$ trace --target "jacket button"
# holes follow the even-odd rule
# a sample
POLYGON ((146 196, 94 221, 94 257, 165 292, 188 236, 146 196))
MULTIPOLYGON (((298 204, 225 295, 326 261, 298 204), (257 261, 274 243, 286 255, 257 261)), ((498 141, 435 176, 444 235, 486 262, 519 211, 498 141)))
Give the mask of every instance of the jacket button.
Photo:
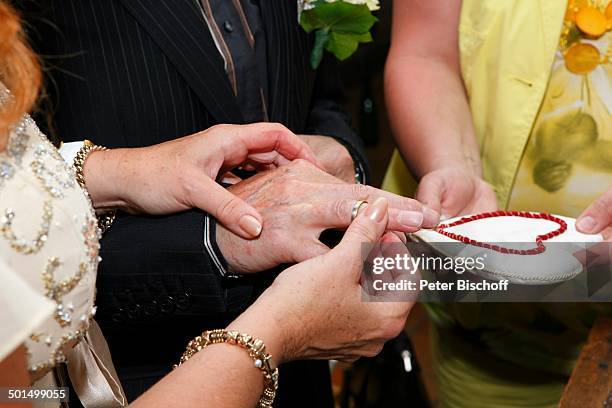
POLYGON ((224 30, 228 33, 232 33, 234 31, 234 27, 230 20, 226 20, 223 24, 223 26, 224 30))
POLYGON ((162 297, 159 301, 159 305, 161 312, 165 314, 169 314, 173 313, 176 307, 176 305, 174 299, 170 296, 164 296, 166 297, 162 297))
POLYGON ((154 317, 158 315, 160 310, 158 303, 154 300, 152 300, 149 302, 144 304, 143 311, 144 315, 149 318, 154 317))
POLYGON ((140 304, 134 304, 129 307, 129 308, 127 313, 130 320, 140 320, 142 315, 142 308, 140 304))
POLYGON ((126 314, 124 310, 122 308, 118 308, 116 309, 115 309, 111 316, 112 321, 115 323, 121 323, 125 322, 126 318, 126 314))
POLYGON ((181 311, 185 311, 189 309, 191 305, 191 298, 189 294, 188 293, 185 293, 178 295, 176 302, 177 306, 177 309, 181 311))

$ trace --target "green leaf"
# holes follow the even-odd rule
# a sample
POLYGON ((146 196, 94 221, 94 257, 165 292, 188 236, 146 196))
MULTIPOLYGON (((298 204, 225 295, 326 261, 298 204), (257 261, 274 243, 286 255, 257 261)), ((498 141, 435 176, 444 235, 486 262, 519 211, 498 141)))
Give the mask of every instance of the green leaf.
POLYGON ((327 46, 330 38, 329 31, 325 29, 321 29, 315 32, 315 42, 313 50, 311 56, 311 67, 316 70, 319 66, 322 60, 324 50, 327 46))
POLYGON ((327 28, 331 31, 347 34, 363 34, 369 31, 377 21, 377 18, 373 16, 371 12, 365 4, 359 5, 338 1, 333 3, 320 3, 314 8, 303 12, 301 16, 301 26, 308 32, 322 28, 327 28))
POLYGON ((326 49, 333 54, 340 60, 344 60, 354 54, 360 43, 372 42, 370 30, 377 20, 365 4, 359 5, 338 1, 330 3, 321 0, 317 2, 314 8, 302 12, 300 23, 308 33, 315 31, 315 43, 311 58, 311 65, 313 69, 318 68, 323 57, 323 50, 326 49))
POLYGON ((341 61, 345 60, 356 52, 360 42, 368 42, 372 41, 371 34, 368 32, 364 34, 344 34, 336 32, 332 32, 329 36, 329 40, 327 44, 326 49, 335 55, 341 61))

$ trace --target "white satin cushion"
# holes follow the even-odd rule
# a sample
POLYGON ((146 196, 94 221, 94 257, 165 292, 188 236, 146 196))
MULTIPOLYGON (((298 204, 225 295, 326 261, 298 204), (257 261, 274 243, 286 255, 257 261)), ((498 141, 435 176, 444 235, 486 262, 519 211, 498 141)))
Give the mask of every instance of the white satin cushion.
MULTIPOLYGON (((518 255, 506 254, 472 245, 462 244, 433 230, 423 230, 411 235, 413 239, 426 243, 439 254, 449 257, 483 257, 485 270, 472 270, 476 275, 495 280, 507 279, 512 283, 533 285, 552 284, 572 279, 584 269, 581 263, 574 255, 603 240, 602 235, 586 235, 575 230, 575 218, 555 216, 567 222, 567 231, 560 235, 544 242, 548 249, 539 255, 518 255)), ((516 217, 496 217, 478 220, 447 229, 449 231, 482 242, 492 243, 519 249, 527 249, 535 247, 535 237, 558 229, 558 224, 547 220, 516 217)), ((450 224, 461 217, 446 220, 443 224, 450 224)))

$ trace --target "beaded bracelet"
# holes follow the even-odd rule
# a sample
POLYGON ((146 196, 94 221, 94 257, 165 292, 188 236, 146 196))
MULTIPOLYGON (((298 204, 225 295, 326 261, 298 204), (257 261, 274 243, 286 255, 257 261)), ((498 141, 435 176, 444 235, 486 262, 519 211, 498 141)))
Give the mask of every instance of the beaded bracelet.
MULTIPOLYGON (((75 171, 76 180, 83 190, 88 194, 85 182, 84 171, 84 164, 90 154, 96 151, 108 151, 106 147, 99 146, 94 144, 89 140, 85 140, 83 147, 79 150, 74 159, 73 164, 75 171)), ((97 214, 98 222, 98 226, 103 234, 112 224, 116 217, 116 210, 112 210, 101 214, 97 214)))
POLYGON ((505 254, 524 255, 536 255, 544 252, 546 248, 543 243, 545 241, 562 234, 567 230, 567 223, 563 220, 550 214, 542 213, 535 213, 519 211, 497 211, 495 212, 484 213, 462 218, 451 223, 438 226, 435 231, 449 238, 459 241, 463 243, 488 249, 505 254), (446 229, 478 220, 482 219, 500 217, 519 217, 533 219, 542 219, 554 222, 558 224, 559 228, 546 234, 538 235, 535 240, 537 247, 524 250, 515 249, 478 241, 469 238, 462 235, 446 231, 446 229))
POLYGON ((196 337, 188 343, 186 350, 183 354, 178 364, 173 367, 175 369, 188 360, 199 351, 212 344, 226 343, 240 346, 245 349, 253 360, 256 368, 260 369, 264 377, 264 390, 257 406, 259 408, 271 408, 275 397, 278 386, 278 369, 272 359, 271 355, 267 354, 263 341, 246 334, 242 334, 236 331, 229 331, 221 329, 203 332, 201 336, 196 337))

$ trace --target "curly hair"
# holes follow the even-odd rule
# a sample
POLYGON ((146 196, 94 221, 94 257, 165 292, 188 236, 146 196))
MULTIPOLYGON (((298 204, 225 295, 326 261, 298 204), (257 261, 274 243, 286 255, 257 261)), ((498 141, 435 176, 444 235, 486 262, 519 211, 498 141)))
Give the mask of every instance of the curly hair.
POLYGON ((7 129, 19 120, 23 114, 30 111, 36 101, 41 84, 42 79, 39 61, 27 42, 22 28, 20 16, 6 1, 0 0, 0 83, 10 90, 11 96, 0 103, 0 150, 4 150, 7 140, 7 129))

